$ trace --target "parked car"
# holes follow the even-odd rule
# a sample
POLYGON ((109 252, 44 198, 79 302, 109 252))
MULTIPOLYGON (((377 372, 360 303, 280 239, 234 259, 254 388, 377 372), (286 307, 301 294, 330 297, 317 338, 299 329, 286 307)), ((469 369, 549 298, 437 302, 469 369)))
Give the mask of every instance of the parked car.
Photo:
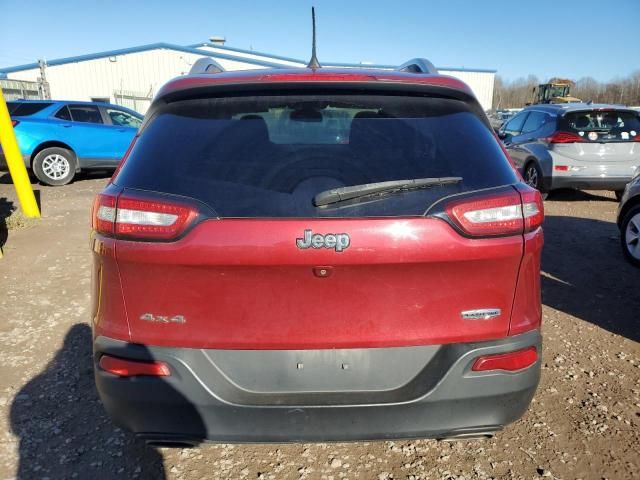
POLYGON ((514 114, 510 112, 502 111, 496 111, 488 115, 491 125, 495 129, 493 130, 498 130, 504 123, 504 122, 509 120, 514 114))
POLYGON ((203 440, 254 442, 341 440, 404 437, 456 438, 491 434, 524 414, 539 382, 541 359, 540 255, 543 242, 541 195, 518 178, 470 87, 456 79, 439 75, 378 70, 301 68, 189 75, 171 81, 159 91, 120 170, 94 202, 92 243, 94 255, 93 311, 95 379, 102 402, 113 420, 151 442, 166 445, 194 444, 203 440))
POLYGON ((536 105, 526 108, 500 128, 499 135, 527 183, 545 193, 555 189, 568 188, 614 191, 619 199, 626 185, 640 168, 640 118, 638 112, 621 106, 571 103, 560 105, 536 105))
MULTIPOLYGON (((123 156, 142 121, 142 115, 124 107, 104 103, 64 101, 31 101, 21 100, 7 103, 14 127, 19 147, 26 165, 42 183, 55 186, 68 184, 79 171, 95 169, 115 169, 123 156)), ((0 167, 6 167, 4 156, 0 149, 0 167)))
POLYGON ((633 265, 640 267, 640 173, 627 186, 621 199, 618 210, 617 224, 621 233, 621 244, 624 255, 633 265))

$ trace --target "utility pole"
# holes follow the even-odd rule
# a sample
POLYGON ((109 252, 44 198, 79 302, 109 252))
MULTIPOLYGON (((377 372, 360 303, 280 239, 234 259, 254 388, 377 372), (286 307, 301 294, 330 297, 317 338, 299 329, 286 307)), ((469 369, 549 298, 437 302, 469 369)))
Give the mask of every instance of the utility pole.
POLYGON ((46 79, 46 67, 47 65, 45 60, 39 58, 38 62, 40 73, 40 77, 38 77, 38 86, 40 98, 46 100, 50 100, 51 98, 50 88, 49 84, 46 79))

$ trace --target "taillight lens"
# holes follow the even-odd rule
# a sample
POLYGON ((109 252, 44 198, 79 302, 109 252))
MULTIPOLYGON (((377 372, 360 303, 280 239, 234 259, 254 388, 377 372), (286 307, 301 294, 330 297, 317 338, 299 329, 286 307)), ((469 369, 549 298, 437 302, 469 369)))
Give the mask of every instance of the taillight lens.
POLYGON ((544 218, 543 202, 539 192, 527 186, 519 189, 519 193, 515 191, 466 199, 448 204, 445 210, 450 219, 469 236, 477 237, 505 236, 525 233, 533 230, 541 225, 544 218))
POLYGON ((115 230, 116 206, 117 197, 111 195, 99 194, 94 201, 92 219, 92 226, 95 231, 107 235, 113 235, 115 230))
POLYGON ((557 144, 576 143, 585 142, 585 139, 579 135, 574 133, 557 131, 550 136, 544 139, 548 143, 553 144, 557 144))
POLYGON ((495 370, 512 371, 518 371, 529 367, 535 364, 538 358, 537 349, 533 346, 521 350, 505 353, 489 355, 478 357, 473 364, 472 370, 477 372, 482 371, 491 371, 495 370))
POLYGON ((540 192, 525 184, 518 187, 522 200, 522 207, 524 223, 524 233, 531 232, 543 225, 544 218, 544 203, 540 192))
POLYGON ((104 355, 100 358, 99 365, 101 369, 112 374, 123 377, 140 376, 170 376, 171 372, 167 364, 163 362, 149 362, 123 359, 106 355, 104 355))
POLYGON ((115 225, 115 234, 124 237, 145 238, 167 240, 177 237, 197 215, 196 211, 189 206, 166 202, 141 200, 119 197, 117 204, 117 209, 115 225))
POLYGON ((635 135, 632 140, 635 142, 640 142, 640 134, 636 135, 635 135))
POLYGON ((508 193, 474 198, 450 203, 446 208, 447 215, 466 233, 471 236, 498 236, 522 233, 523 229, 523 221, 521 199, 517 192, 513 191, 508 193))
POLYGON ((99 194, 95 202, 93 212, 93 228, 98 232, 106 235, 143 240, 171 240, 177 238, 196 218, 198 214, 197 210, 188 205, 162 200, 143 199, 122 195, 117 198, 111 195, 99 194))

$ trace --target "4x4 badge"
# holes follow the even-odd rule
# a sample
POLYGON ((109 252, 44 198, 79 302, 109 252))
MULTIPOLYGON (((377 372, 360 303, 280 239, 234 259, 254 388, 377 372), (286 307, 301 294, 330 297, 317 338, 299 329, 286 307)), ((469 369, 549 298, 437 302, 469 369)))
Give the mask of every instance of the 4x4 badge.
POLYGON ((303 238, 296 238, 296 246, 301 249, 305 249, 312 248, 316 249, 323 248, 333 249, 337 252, 341 252, 350 246, 350 239, 349 235, 345 233, 314 234, 313 234, 311 229, 305 229, 304 232, 303 238))

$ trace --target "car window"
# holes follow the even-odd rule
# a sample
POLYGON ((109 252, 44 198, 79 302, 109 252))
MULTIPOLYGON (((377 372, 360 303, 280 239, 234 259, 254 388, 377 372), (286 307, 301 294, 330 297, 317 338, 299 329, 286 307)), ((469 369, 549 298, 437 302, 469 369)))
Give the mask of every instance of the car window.
POLYGON ((87 105, 69 105, 69 110, 70 110, 73 121, 87 123, 102 124, 103 122, 99 109, 95 106, 87 105))
POLYGON ((116 180, 117 185, 130 188, 158 191, 194 198, 209 205, 220 217, 359 217, 421 215, 435 202, 449 195, 514 183, 515 175, 492 132, 465 102, 451 99, 390 95, 308 93, 274 96, 247 96, 185 100, 163 104, 142 132, 116 180), (344 203, 334 206, 315 206, 313 197, 329 189, 388 181, 435 177, 463 177, 460 182, 344 203))
POLYGON ((524 123, 527 116, 528 112, 524 112, 517 115, 505 124, 502 131, 506 134, 514 136, 519 135, 524 123))
POLYGON ((522 128, 522 133, 528 133, 536 131, 542 127, 550 117, 548 114, 541 112, 536 111, 532 111, 527 118, 522 128))
POLYGON ((139 128, 142 122, 139 118, 129 113, 122 110, 117 109, 113 109, 107 108, 106 110, 107 114, 110 118, 113 125, 135 128, 139 128))
POLYGON ((32 115, 52 105, 52 103, 44 102, 10 102, 8 105, 9 113, 10 111, 11 116, 27 116, 32 115))
POLYGON ((560 123, 560 130, 577 134, 585 139, 583 141, 595 141, 599 142, 616 141, 633 141, 636 136, 640 134, 640 116, 635 112, 626 110, 604 109, 598 109, 589 111, 569 112, 562 117, 560 123))
POLYGON ((56 118, 67 121, 71 121, 72 119, 71 115, 67 106, 63 106, 55 115, 56 118))

